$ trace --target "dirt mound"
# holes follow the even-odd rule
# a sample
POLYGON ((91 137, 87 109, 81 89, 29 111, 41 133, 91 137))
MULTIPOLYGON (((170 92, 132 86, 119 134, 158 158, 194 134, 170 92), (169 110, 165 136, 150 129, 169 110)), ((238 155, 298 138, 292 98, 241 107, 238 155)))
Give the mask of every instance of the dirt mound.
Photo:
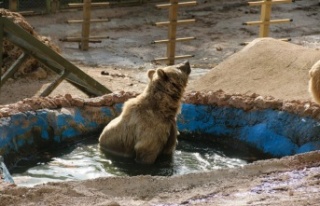
POLYGON ((254 40, 239 52, 231 56, 210 71, 205 75, 194 82, 194 84, 189 86, 187 90, 206 91, 215 91, 221 89, 228 93, 235 93, 246 94, 257 93, 264 96, 272 96, 276 98, 287 100, 302 99, 311 99, 308 89, 308 81, 309 79, 308 72, 312 65, 320 59, 320 49, 314 49, 306 48, 286 42, 270 38, 263 38, 254 40))
MULTIPOLYGON (((25 30, 42 42, 60 54, 59 48, 54 44, 51 41, 48 37, 43 36, 39 35, 35 32, 33 28, 24 18, 21 14, 9 11, 4 9, 0 9, 0 14, 4 17, 11 19, 14 23, 19 25, 25 30)), ((23 51, 18 47, 13 44, 8 40, 4 39, 3 46, 3 63, 1 73, 2 74, 7 71, 10 66, 19 58, 23 51)), ((29 57, 25 62, 14 75, 15 78, 33 72, 36 77, 42 78, 46 77, 47 72, 35 58, 29 57)))

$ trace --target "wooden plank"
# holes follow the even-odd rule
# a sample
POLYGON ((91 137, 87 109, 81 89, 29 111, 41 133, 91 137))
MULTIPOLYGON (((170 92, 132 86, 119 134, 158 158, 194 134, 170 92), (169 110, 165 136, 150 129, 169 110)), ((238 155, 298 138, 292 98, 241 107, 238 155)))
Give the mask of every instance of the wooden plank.
MULTIPOLYGON (((108 19, 92 19, 91 18, 90 23, 98 23, 107 22, 110 20, 108 19)), ((71 24, 74 23, 83 23, 83 20, 67 20, 67 23, 71 24)))
MULTIPOLYGON (((60 38, 59 41, 68 42, 79 42, 79 44, 82 40, 82 38, 80 37, 66 37, 64 38, 60 38)), ((103 40, 95 39, 90 39, 89 37, 89 43, 101 43, 102 41, 103 40)))
POLYGON ((197 21, 194 19, 188 19, 184 20, 178 20, 174 22, 166 21, 162 22, 158 22, 154 24, 157 26, 167 26, 171 23, 172 24, 180 25, 192 23, 194 23, 197 21))
POLYGON ((275 4, 291 3, 292 3, 292 0, 274 0, 270 2, 262 1, 252 2, 248 2, 248 5, 251 6, 260 6, 266 3, 270 3, 274 5, 275 4))
MULTIPOLYGON (((195 56, 193 55, 182 55, 180 56, 170 57, 176 60, 180 59, 191 58, 195 56)), ((153 60, 155 61, 168 61, 168 57, 165 57, 161 58, 157 58, 153 60)))
POLYGON ((46 54, 41 52, 42 51, 36 51, 37 49, 22 40, 21 39, 7 33, 6 37, 17 45, 21 48, 26 52, 34 51, 29 54, 32 56, 48 68, 58 74, 65 69, 72 71, 73 72, 68 75, 67 80, 69 82, 78 88, 82 91, 90 96, 97 96, 102 95, 107 93, 111 93, 111 91, 106 88, 98 82, 97 82, 89 76, 84 73, 83 71, 76 67, 79 71, 73 71, 74 68, 72 66, 64 67, 60 64, 61 62, 57 63, 57 62, 51 59, 46 54), (105 89, 101 88, 104 87, 105 89))
POLYGON ((24 16, 30 15, 34 15, 37 14, 33 11, 19 11, 18 13, 24 16))
POLYGON ((53 81, 40 95, 40 96, 44 97, 50 95, 55 88, 68 76, 70 72, 65 70, 63 70, 60 76, 53 81))
MULTIPOLYGON (((290 41, 291 41, 291 38, 280 38, 282 39, 277 39, 281 41, 287 41, 285 42, 290 41)), ((244 46, 249 44, 251 42, 244 42, 239 44, 242 46, 244 46)))
MULTIPOLYGON (((108 2, 98 2, 94 3, 91 3, 91 6, 94 7, 106 7, 110 6, 110 3, 108 2)), ((70 3, 67 5, 71 8, 79 8, 83 7, 84 3, 70 3)))
MULTIPOLYGON (((92 43, 101 43, 101 39, 107 39, 110 37, 108 36, 90 36, 89 38, 89 42, 92 43)), ((67 37, 59 39, 60 41, 73 42, 81 42, 82 38, 83 37, 67 37)))
MULTIPOLYGON (((78 88, 82 91, 89 96, 98 96, 103 94, 98 93, 96 88, 89 85, 81 78, 78 77, 77 74, 71 73, 67 76, 66 80, 73 85, 78 88)), ((65 68, 51 59, 46 55, 44 53, 36 52, 32 52, 30 55, 37 59, 40 62, 49 69, 53 71, 58 74, 60 74, 65 68)), ((32 49, 36 49, 35 48, 28 46, 28 44, 22 40, 9 34, 5 34, 7 38, 14 41, 19 47, 23 49, 26 53, 31 51, 27 49, 29 48, 32 50, 32 49), (22 45, 21 47, 18 45, 22 45)), ((111 92, 106 92, 108 93, 112 92, 110 91, 111 92)))
POLYGON ((155 43, 153 44, 158 43, 168 43, 170 41, 174 41, 179 42, 193 40, 197 38, 194 37, 185 37, 181 38, 177 38, 172 40, 171 38, 171 40, 167 39, 163 40, 157 40, 151 43, 155 43))
MULTIPOLYGON (((188 2, 180 2, 178 3, 178 7, 193 6, 197 5, 197 2, 195 1, 192 1, 188 2)), ((169 8, 172 4, 160 4, 155 6, 160 9, 165 9, 169 8)))
POLYGON ((286 23, 291 22, 294 20, 292 19, 278 19, 276 20, 271 20, 267 22, 257 21, 252 21, 244 23, 242 24, 244 25, 253 26, 255 25, 266 24, 268 25, 273 24, 286 23))
POLYGON ((89 49, 89 42, 90 28, 91 10, 91 0, 84 0, 83 7, 83 14, 82 31, 82 36, 80 47, 81 50, 86 51, 89 49))
POLYGON ((19 57, 8 69, 5 73, 1 76, 0 87, 11 77, 13 76, 15 72, 16 72, 29 56, 27 54, 23 53, 19 56, 19 57))
POLYGON ((70 82, 72 80, 69 76, 73 75, 78 81, 83 83, 84 86, 88 87, 91 91, 92 95, 99 96, 107 93, 111 93, 111 91, 91 77, 70 62, 68 61, 59 54, 54 51, 37 39, 20 27, 15 24, 10 20, 4 17, 0 17, 0 23, 3 22, 4 26, 5 34, 7 39, 18 46, 30 55, 34 57, 43 63, 47 63, 49 68, 52 68, 53 71, 58 69, 53 67, 58 67, 63 68, 61 70, 66 69, 72 73, 67 77, 70 82))
POLYGON ((291 38, 283 38, 281 39, 277 39, 279 40, 289 42, 287 41, 291 41, 291 38))

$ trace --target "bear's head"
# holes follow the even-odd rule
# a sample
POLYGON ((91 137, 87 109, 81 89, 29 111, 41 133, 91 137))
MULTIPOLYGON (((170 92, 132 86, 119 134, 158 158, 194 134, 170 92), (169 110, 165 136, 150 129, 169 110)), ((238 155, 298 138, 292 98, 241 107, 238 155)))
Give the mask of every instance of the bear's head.
POLYGON ((191 72, 190 63, 187 61, 181 64, 169 66, 155 70, 149 70, 148 72, 148 76, 150 80, 148 87, 149 87, 149 91, 151 90, 155 93, 162 92, 168 95, 174 99, 179 99, 182 97, 184 90, 187 85, 189 75, 191 72))

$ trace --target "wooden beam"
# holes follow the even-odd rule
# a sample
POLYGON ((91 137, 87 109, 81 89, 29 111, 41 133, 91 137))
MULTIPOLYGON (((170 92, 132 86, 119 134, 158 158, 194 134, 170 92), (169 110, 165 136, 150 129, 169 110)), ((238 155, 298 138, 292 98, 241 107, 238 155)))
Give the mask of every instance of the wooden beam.
MULTIPOLYGON (((110 20, 108 19, 92 19, 91 18, 90 23, 96 23, 107 22, 110 20)), ((67 20, 67 23, 71 24, 72 23, 83 23, 83 20, 67 20)))
POLYGON ((185 20, 179 20, 172 22, 168 21, 160 22, 155 23, 156 26, 167 26, 171 23, 172 24, 180 25, 192 23, 194 23, 197 21, 194 19, 187 19, 185 20))
MULTIPOLYGON (((60 38, 59 41, 66 42, 81 42, 82 40, 82 38, 80 37, 68 37, 64 38, 60 38)), ((91 39, 89 37, 89 43, 99 43, 103 42, 101 40, 91 39)))
MULTIPOLYGON (((282 38, 277 40, 283 41, 287 41, 285 42, 291 41, 291 38, 282 38)), ((251 42, 244 42, 239 44, 242 46, 244 46, 249 44, 251 42)))
POLYGON ((248 5, 251 6, 260 6, 267 3, 272 4, 280 4, 287 3, 291 3, 294 1, 290 0, 275 0, 268 2, 264 1, 250 2, 248 2, 248 5))
POLYGON ((291 22, 294 20, 292 19, 278 19, 276 20, 271 20, 267 22, 257 21, 252 21, 243 23, 243 25, 254 26, 254 25, 267 24, 273 24, 286 23, 291 22))
POLYGON ((70 72, 66 70, 64 70, 60 73, 62 74, 52 82, 40 95, 42 97, 44 97, 50 95, 55 88, 70 74, 70 72))
POLYGON ((173 41, 178 42, 187 41, 197 39, 194 37, 184 37, 182 38, 178 38, 171 40, 168 39, 164 40, 157 40, 151 43, 157 44, 155 43, 168 43, 169 41, 173 41))
MULTIPOLYGON (((180 59, 191 58, 195 56, 193 55, 183 55, 179 56, 171 57, 171 59, 175 59, 176 60, 180 59)), ((168 57, 164 57, 162 58, 157 58, 153 60, 155 61, 167 61, 170 59, 168 57)))
MULTIPOLYGON (((110 3, 108 2, 103 2, 105 3, 101 2, 102 3, 97 2, 95 3, 91 3, 91 6, 94 7, 106 7, 110 6, 110 3)), ((83 7, 84 3, 70 3, 67 5, 71 8, 79 8, 83 7)))
POLYGON ((283 38, 281 39, 277 39, 279 40, 289 42, 287 41, 291 41, 291 38, 283 38))
POLYGON ((14 75, 14 74, 27 59, 30 56, 24 53, 22 53, 19 57, 8 69, 5 73, 1 76, 0 87, 11 77, 14 75))
POLYGON ((34 15, 37 14, 33 11, 19 11, 18 13, 24 16, 30 15, 34 15))
POLYGON ((4 17, 0 17, 0 24, 3 23, 4 25, 5 37, 14 44, 18 46, 28 54, 34 57, 53 71, 59 73, 65 69, 70 71, 70 75, 68 75, 67 79, 70 83, 73 81, 77 83, 81 86, 83 86, 82 91, 88 94, 95 96, 103 95, 104 94, 112 92, 104 86, 88 75, 83 71, 70 62, 64 58, 59 54, 37 39, 19 26, 15 24, 10 20, 4 17))
MULTIPOLYGON (((190 6, 194 6, 198 4, 197 3, 196 1, 191 1, 189 2, 180 2, 178 3, 178 7, 190 6)), ((172 4, 160 4, 155 6, 160 9, 165 9, 169 8, 172 4)))
MULTIPOLYGON (((102 39, 106 39, 110 37, 106 36, 90 36, 89 39, 89 41, 92 41, 102 39)), ((67 41, 74 41, 78 40, 81 41, 82 37, 65 37, 64 39, 67 41)))

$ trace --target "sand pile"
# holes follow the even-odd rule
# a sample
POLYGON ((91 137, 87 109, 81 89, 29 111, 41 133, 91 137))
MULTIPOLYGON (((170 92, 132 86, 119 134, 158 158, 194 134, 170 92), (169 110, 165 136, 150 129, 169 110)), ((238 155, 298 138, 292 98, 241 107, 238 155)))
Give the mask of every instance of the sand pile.
MULTIPOLYGON (((0 9, 0 13, 2 17, 6 17, 12 20, 16 24, 20 25, 24 29, 35 37, 42 42, 60 54, 59 48, 54 44, 53 44, 49 38, 39 35, 34 31, 32 26, 25 20, 23 16, 18 13, 8 11, 4 9, 0 9)), ((31 57, 25 61, 25 62, 14 75, 15 78, 26 75, 31 73, 35 76, 39 78, 44 78, 47 76, 47 72, 44 66, 43 66, 34 58, 31 57)), ((4 38, 3 47, 3 62, 2 66, 1 73, 2 74, 7 71, 10 66, 16 61, 23 51, 21 49, 10 42, 4 38)))
POLYGON ((307 99, 311 99, 308 89, 308 81, 309 79, 308 72, 314 63, 320 60, 320 50, 307 48, 270 38, 257 39, 246 46, 239 52, 233 55, 208 72, 206 75, 195 81, 193 85, 189 85, 188 90, 203 91, 215 91, 221 89, 227 93, 232 93, 249 94, 256 93, 265 96, 271 96, 284 100, 307 99))

